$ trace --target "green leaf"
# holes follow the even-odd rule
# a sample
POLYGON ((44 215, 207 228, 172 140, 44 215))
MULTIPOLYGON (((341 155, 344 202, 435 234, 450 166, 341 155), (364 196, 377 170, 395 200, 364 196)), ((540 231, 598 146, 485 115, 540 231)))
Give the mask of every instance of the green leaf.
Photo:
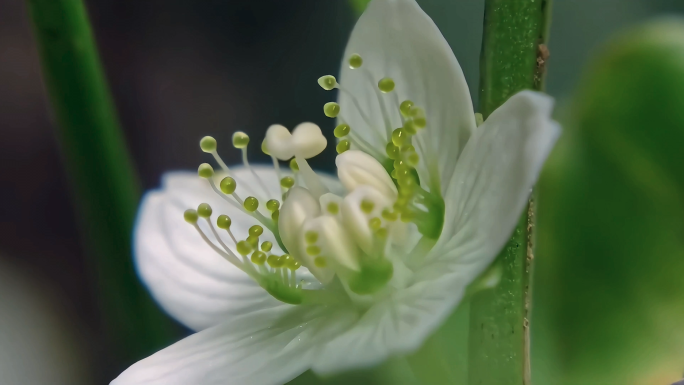
MULTIPOLYGON (((531 258, 532 249, 530 231, 533 218, 533 210, 525 210, 511 239, 497 258, 497 262, 502 268, 501 281, 496 288, 473 294, 470 310, 468 378, 471 385, 515 385, 528 384, 530 380, 529 343, 529 326, 531 258)), ((487 0, 485 4, 484 36, 481 61, 480 102, 480 112, 486 118, 510 97, 523 89, 541 89, 545 68, 537 60, 544 51, 540 46, 545 40, 551 1, 539 0, 487 0)))
POLYGON ((115 112, 101 68, 85 9, 81 0, 28 0, 28 5, 42 65, 42 71, 56 123, 56 132, 65 164, 71 180, 74 202, 80 215, 84 239, 97 274, 94 280, 108 337, 117 350, 113 354, 121 361, 128 364, 167 344, 172 336, 170 322, 158 309, 137 279, 131 256, 131 238, 140 192, 138 182, 121 135, 115 112))
POLYGON ((535 284, 535 333, 539 332, 536 361, 542 364, 538 379, 543 383, 669 384, 681 379, 684 360, 684 202, 684 151, 684 22, 679 20, 653 22, 622 35, 605 46, 588 70, 570 108, 565 132, 544 173, 540 185, 537 280, 535 284))
POLYGON ((356 14, 357 17, 361 15, 365 10, 371 0, 349 0, 350 5, 356 14))

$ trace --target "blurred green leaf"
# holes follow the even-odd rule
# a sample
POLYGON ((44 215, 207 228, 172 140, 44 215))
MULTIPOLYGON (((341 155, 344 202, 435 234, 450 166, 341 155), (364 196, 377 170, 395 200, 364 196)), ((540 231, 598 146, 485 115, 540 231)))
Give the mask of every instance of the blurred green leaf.
POLYGON ((173 335, 170 321, 153 302, 137 278, 131 255, 131 238, 140 192, 138 182, 120 131, 115 111, 102 71, 85 9, 81 0, 27 0, 41 61, 42 70, 56 124, 56 134, 71 181, 75 207, 79 209, 84 239, 97 274, 92 281, 96 287, 108 339, 116 349, 114 356, 119 360, 114 367, 129 364, 167 344, 173 335))
POLYGON ((355 12, 357 16, 359 16, 363 13, 370 2, 372 0, 349 0, 350 5, 355 12))
POLYGON ((661 20, 625 33, 604 47, 588 70, 570 108, 564 135, 546 168, 539 186, 538 242, 533 339, 537 382, 560 384, 668 384, 680 379, 684 368, 684 150, 684 20, 661 20))

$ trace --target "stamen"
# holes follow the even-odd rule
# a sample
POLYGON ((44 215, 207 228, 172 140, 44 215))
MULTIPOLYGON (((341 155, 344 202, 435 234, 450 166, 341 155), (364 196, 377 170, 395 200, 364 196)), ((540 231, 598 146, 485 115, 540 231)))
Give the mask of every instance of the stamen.
MULTIPOLYGON (((197 223, 200 213, 195 210, 189 209, 184 212, 184 219, 196 229, 202 238, 213 250, 226 259, 226 260, 240 269, 244 271, 243 265, 235 255, 228 249, 225 251, 214 245, 204 233, 201 229, 197 223)), ((202 215, 206 215, 207 212, 211 213, 211 208, 205 204, 208 208, 201 205, 202 209, 202 215)))
POLYGON ((234 133, 232 139, 234 147, 240 149, 242 153, 242 161, 245 168, 247 168, 257 181, 263 191, 265 199, 269 197, 269 193, 268 189, 265 184, 255 171, 251 168, 248 159, 247 152, 247 148, 249 141, 249 137, 246 133, 238 131, 234 133))
POLYGON ((217 226, 222 229, 227 231, 229 235, 235 244, 237 244, 237 241, 232 232, 230 229, 231 223, 232 225, 232 220, 226 215, 220 215, 217 219, 217 226))
POLYGON ((349 60, 349 65, 350 69, 356 69, 361 67, 363 63, 362 57, 361 56, 357 54, 352 54, 349 60))
POLYGON ((394 90, 395 86, 395 84, 392 78, 387 77, 382 79, 378 82, 378 88, 381 92, 386 93, 388 93, 394 90))
POLYGON ((332 118, 336 118, 340 111, 340 105, 334 102, 329 102, 324 105, 324 113, 327 117, 332 118))
POLYGON ((342 140, 341 140, 336 147, 336 150, 338 154, 341 154, 350 149, 350 141, 346 139, 342 140))
POLYGON ((347 124, 339 124, 334 130, 334 136, 338 138, 341 138, 348 135, 350 133, 351 129, 349 125, 347 124))

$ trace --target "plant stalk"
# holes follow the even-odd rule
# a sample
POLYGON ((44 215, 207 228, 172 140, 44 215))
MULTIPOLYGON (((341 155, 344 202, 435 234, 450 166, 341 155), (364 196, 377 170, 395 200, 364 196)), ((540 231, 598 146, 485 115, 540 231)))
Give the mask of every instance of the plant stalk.
MULTIPOLYGON (((531 374, 529 346, 531 282, 533 255, 532 235, 534 210, 532 198, 527 209, 522 215, 512 237, 496 259, 503 269, 500 283, 496 288, 476 293, 472 298, 470 307, 468 385, 531 385, 531 374)), ((485 7, 483 45, 481 53, 480 111, 485 119, 511 96, 524 89, 542 90, 548 56, 547 41, 551 0, 486 0, 485 7)))
POLYGON ((43 76, 55 122, 55 132, 70 181, 74 205, 78 211, 84 242, 96 277, 94 281, 108 342, 114 351, 112 369, 116 370, 146 355, 167 344, 175 333, 175 328, 153 302, 138 280, 131 255, 131 237, 140 195, 140 187, 122 135, 98 56, 83 0, 26 0, 40 57, 43 76))

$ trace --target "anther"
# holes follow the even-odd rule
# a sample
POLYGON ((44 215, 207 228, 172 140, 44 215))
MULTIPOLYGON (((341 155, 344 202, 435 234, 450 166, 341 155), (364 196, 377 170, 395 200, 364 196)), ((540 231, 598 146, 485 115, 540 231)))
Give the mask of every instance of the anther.
POLYGON ((360 207, 363 212, 367 214, 371 213, 372 212, 374 207, 374 203, 372 201, 366 200, 365 199, 361 201, 360 207))
POLYGON ((401 103, 399 108, 401 113, 404 117, 408 117, 411 109, 414 105, 414 103, 410 100, 406 100, 401 103))
POLYGON ((239 131, 234 133, 232 138, 233 146, 236 148, 241 149, 247 147, 247 146, 249 142, 249 137, 246 133, 239 131))
POLYGON ((408 137, 407 133, 402 129, 404 128, 398 128, 393 131, 392 136, 392 141, 395 146, 400 147, 402 146, 408 137))
POLYGON ((306 247, 306 253, 312 256, 314 256, 319 255, 321 251, 319 247, 314 245, 313 245, 306 247))
POLYGON ((204 218, 208 218, 210 217, 212 213, 212 209, 210 205, 206 203, 203 203, 198 206, 197 212, 200 217, 204 218))
POLYGON ((413 120, 407 120, 404 124, 403 128, 406 133, 411 135, 415 135, 417 132, 417 126, 415 125, 413 120))
POLYGON ((204 136, 200 141, 200 147, 204 153, 211 153, 217 150, 217 143, 215 139, 213 137, 209 136, 204 136))
POLYGON ((236 246, 237 252, 243 256, 246 256, 250 254, 251 251, 252 253, 252 248, 250 244, 246 241, 242 240, 244 241, 239 241, 236 246))
POLYGON ((254 252, 253 252, 250 259, 252 263, 259 266, 264 265, 265 261, 266 263, 267 256, 264 252, 260 251, 256 251, 254 252))
POLYGON ((295 271, 300 268, 301 264, 297 261, 292 258, 289 258, 287 262, 287 268, 291 270, 291 271, 295 271))
POLYGON ((415 166, 419 163, 419 156, 418 154, 414 152, 408 156, 407 160, 410 165, 415 166))
POLYGON ((388 143, 386 147, 386 153, 389 158, 393 160, 395 160, 399 158, 400 154, 400 149, 392 143, 388 143))
POLYGON ((283 256, 278 256, 271 254, 273 255, 268 256, 267 261, 268 265, 274 268, 278 268, 283 267, 285 261, 284 260, 283 256))
POLYGON ((268 241, 264 241, 261 245, 261 250, 264 252, 270 252, 272 248, 272 242, 268 241))
POLYGON ((295 179, 289 176, 288 176, 283 178, 282 178, 280 182, 281 186, 288 189, 293 187, 295 183, 295 179))
POLYGON ((289 165, 291 169, 293 172, 297 172, 299 171, 299 167, 297 163, 296 159, 292 159, 291 161, 290 159, 289 165))
POLYGON ((393 79, 392 79, 388 77, 381 79, 378 83, 378 87, 380 91, 384 93, 388 93, 394 90, 395 86, 393 79))
POLYGON ((217 219, 217 226, 221 229, 227 230, 231 227, 232 221, 230 217, 226 215, 220 215, 217 219))
POLYGON ((324 105, 324 113, 327 117, 334 118, 338 115, 340 111, 340 105, 334 102, 329 102, 324 105))
POLYGON ((250 236, 255 236, 257 237, 263 234, 263 227, 259 225, 255 225, 251 227, 250 226, 249 232, 250 236))
POLYGON ((246 241, 250 246, 253 250, 256 249, 258 249, 259 243, 259 237, 257 236, 251 235, 246 238, 246 241))
POLYGON ((327 76, 323 76, 318 79, 318 84, 325 90, 329 91, 333 89, 337 86, 336 78, 334 76, 330 75, 325 75, 327 76))
POLYGON ((237 185, 235 180, 231 177, 226 177, 221 180, 220 185, 220 190, 225 194, 229 195, 234 193, 236 189, 237 185))
POLYGON ((184 220, 189 223, 192 224, 196 224, 198 220, 198 212, 193 209, 189 209, 184 212, 184 220))
POLYGON ((338 138, 340 138, 346 136, 350 133, 350 126, 346 124, 339 124, 334 130, 334 136, 338 138))
POLYGON ((342 140, 337 144, 336 149, 337 153, 340 154, 341 154, 349 150, 351 145, 350 141, 345 139, 346 140, 342 140))
POLYGON ((257 209, 259 205, 258 199, 252 196, 251 196, 247 198, 246 198, 243 204, 243 207, 249 212, 255 212, 257 209))
POLYGON ((198 175, 203 178, 210 178, 214 175, 214 171, 212 167, 212 166, 207 163, 203 163, 199 166, 198 171, 198 175))
POLYGON ((363 63, 363 60, 361 56, 357 54, 352 54, 349 60, 349 67, 352 69, 356 69, 361 67, 363 63))
POLYGON ((311 244, 313 244, 317 242, 318 238, 318 233, 314 231, 307 231, 304 236, 305 238, 306 243, 311 244))
POLYGON ((280 203, 278 200, 272 199, 268 201, 267 200, 266 207, 269 211, 273 212, 279 209, 280 205, 280 203))

